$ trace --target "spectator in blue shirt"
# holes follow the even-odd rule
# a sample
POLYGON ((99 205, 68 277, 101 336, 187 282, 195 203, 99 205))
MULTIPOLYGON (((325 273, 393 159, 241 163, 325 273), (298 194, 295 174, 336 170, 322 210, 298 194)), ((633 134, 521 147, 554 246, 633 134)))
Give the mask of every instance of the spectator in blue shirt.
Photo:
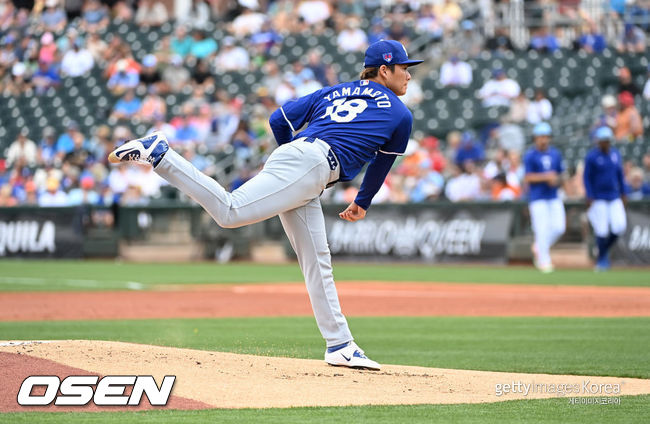
POLYGON ((206 38, 205 34, 201 30, 195 29, 192 33, 192 41, 191 46, 189 52, 189 56, 192 56, 198 59, 204 59, 216 53, 218 47, 216 41, 212 38, 206 38))
POLYGON ((88 0, 84 6, 82 15, 81 28, 86 32, 93 32, 103 30, 108 26, 109 20, 109 14, 106 6, 101 4, 99 0, 88 0))
POLYGON ((368 33, 368 44, 372 44, 383 39, 387 39, 389 38, 387 30, 384 27, 382 18, 374 18, 372 25, 368 33))
POLYGON ((44 8, 40 16, 39 29, 43 31, 61 32, 64 29, 67 23, 67 18, 65 12, 57 0, 46 0, 44 3, 44 8))
POLYGON ((277 44, 281 43, 283 38, 273 27, 268 21, 263 24, 261 30, 251 35, 250 39, 251 45, 255 46, 257 50, 266 55, 267 55, 272 47, 277 44))
POLYGON ((529 48, 536 50, 543 53, 552 53, 559 49, 559 44, 557 38, 553 34, 549 33, 548 28, 540 28, 536 34, 532 35, 530 42, 529 48))
POLYGON ((184 58, 189 54, 193 42, 192 37, 188 34, 187 29, 181 25, 176 28, 175 35, 171 38, 170 46, 172 53, 184 58))
POLYGON ((193 117, 194 111, 190 108, 184 108, 183 114, 174 119, 172 123, 175 127, 176 131, 173 143, 176 145, 185 147, 192 146, 199 141, 199 133, 193 122, 193 117))
POLYGON ((643 2, 636 2, 630 5, 630 9, 629 13, 631 20, 637 24, 641 29, 647 33, 650 32, 650 4, 646 1, 644 5, 643 2))
POLYGON ((139 112, 142 105, 141 100, 136 97, 133 90, 128 90, 123 97, 115 105, 111 117, 117 119, 129 119, 134 116, 139 112))
POLYGON ((140 80, 138 72, 128 69, 128 61, 125 59, 120 59, 116 64, 116 71, 109 79, 107 86, 113 93, 119 95, 125 92, 126 90, 134 88, 138 85, 140 80))
POLYGON ((624 31, 621 37, 618 41, 617 46, 618 51, 622 53, 644 53, 646 48, 646 36, 642 29, 631 23, 625 23, 624 31))
POLYGON ((38 161, 40 165, 49 166, 53 165, 57 157, 57 144, 55 136, 55 131, 53 127, 49 126, 43 129, 41 142, 40 140, 39 144, 39 148, 38 161))
POLYGON ((73 120, 68 123, 67 131, 60 136, 57 140, 56 146, 57 154, 64 156, 69 153, 73 151, 75 147, 74 139, 79 131, 79 126, 77 122, 73 120))
POLYGON ((431 168, 431 160, 427 159, 420 164, 418 178, 415 186, 410 193, 409 200, 416 203, 437 199, 444 187, 444 179, 442 175, 431 168))
POLYGON ((78 187, 71 189, 68 196, 68 202, 70 206, 87 205, 100 205, 100 197, 95 188, 95 181, 92 175, 85 175, 80 178, 78 187))
POLYGON ((38 70, 32 75, 32 82, 38 94, 44 93, 48 88, 53 87, 57 87, 60 85, 61 79, 56 70, 53 66, 51 66, 46 62, 40 61, 38 70))
POLYGON ((607 46, 606 41, 603 35, 599 32, 597 27, 595 23, 591 23, 589 28, 589 32, 584 33, 578 40, 579 48, 583 49, 589 53, 602 53, 607 46))
POLYGON ((455 161, 458 166, 461 166, 465 161, 470 160, 476 163, 483 161, 485 158, 484 150, 480 143, 475 138, 471 132, 467 131, 462 134, 461 142, 458 150, 456 154, 455 161))

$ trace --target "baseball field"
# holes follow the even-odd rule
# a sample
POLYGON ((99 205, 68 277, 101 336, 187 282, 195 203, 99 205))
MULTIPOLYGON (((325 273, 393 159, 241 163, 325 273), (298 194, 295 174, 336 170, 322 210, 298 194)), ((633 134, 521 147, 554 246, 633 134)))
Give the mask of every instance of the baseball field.
POLYGON ((324 344, 318 332, 298 265, 216 264, 136 264, 107 261, 2 261, 0 268, 0 422, 20 423, 121 422, 191 423, 208 422, 355 422, 367 423, 422 422, 496 423, 519 422, 650 422, 650 273, 648 269, 623 269, 601 274, 586 270, 561 270, 543 275, 531 267, 445 266, 335 263, 335 276, 343 310, 358 344, 384 368, 378 372, 330 367, 323 362, 324 344), (154 407, 143 401, 140 406, 118 407, 82 406, 19 406, 16 397, 22 382, 30 375, 152 375, 159 383, 166 374, 177 378, 167 407, 154 407))

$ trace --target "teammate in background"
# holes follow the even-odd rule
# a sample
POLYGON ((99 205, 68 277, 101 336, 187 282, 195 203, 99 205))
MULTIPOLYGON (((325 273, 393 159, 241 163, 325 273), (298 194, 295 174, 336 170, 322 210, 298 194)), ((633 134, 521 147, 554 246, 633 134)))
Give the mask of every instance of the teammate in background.
POLYGON ((234 228, 258 222, 278 215, 297 257, 303 273, 318 327, 326 342, 325 361, 332 365, 379 370, 381 365, 367 357, 354 341, 346 320, 341 311, 333 277, 330 252, 327 242, 324 219, 319 197, 325 188, 339 181, 350 181, 360 172, 364 164, 370 162, 357 197, 339 216, 345 220, 353 222, 364 218, 372 199, 383 183, 396 157, 404 153, 411 133, 412 114, 397 96, 405 95, 410 77, 407 67, 423 62, 418 60, 409 60, 404 46, 400 42, 381 40, 366 49, 364 69, 359 80, 327 87, 286 103, 271 115, 270 124, 279 146, 270 156, 261 172, 230 194, 212 178, 205 175, 170 148, 163 134, 158 131, 149 136, 128 142, 111 153, 108 159, 114 163, 136 161, 151 163, 157 173, 202 205, 219 225, 226 228, 234 228))
POLYGON ((535 242, 532 248, 535 259, 535 266, 543 273, 553 272, 553 267, 550 255, 550 248, 560 237, 565 231, 565 212, 563 203, 558 197, 557 189, 561 182, 561 175, 563 171, 562 158, 560 152, 550 145, 552 131, 550 125, 545 122, 540 122, 533 129, 534 147, 527 151, 524 158, 525 174, 524 181, 529 184, 529 208, 532 227, 534 234, 535 242))
POLYGON ((586 193, 586 200, 588 208, 588 217, 595 234, 598 251, 596 271, 604 271, 610 269, 610 263, 608 255, 609 250, 626 228, 626 216, 624 207, 625 197, 625 183, 623 173, 621 156, 617 149, 610 145, 614 135, 612 130, 605 126, 597 129, 594 136, 597 146, 591 149, 586 156, 583 179, 586 193))

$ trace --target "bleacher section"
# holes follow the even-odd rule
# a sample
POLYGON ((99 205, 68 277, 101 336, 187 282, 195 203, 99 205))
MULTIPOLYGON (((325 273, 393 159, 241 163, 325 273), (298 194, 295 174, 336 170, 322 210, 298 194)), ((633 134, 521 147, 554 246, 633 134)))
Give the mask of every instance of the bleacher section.
MULTIPOLYGON (((610 50, 599 55, 563 50, 552 54, 541 54, 534 51, 524 51, 497 56, 485 52, 479 57, 468 60, 474 71, 473 83, 467 88, 446 88, 439 85, 439 69, 432 69, 420 81, 425 98, 418 108, 414 108, 414 130, 416 135, 432 134, 442 138, 451 130, 477 129, 486 123, 498 119, 497 111, 484 109, 475 93, 489 77, 493 68, 501 68, 525 90, 530 99, 535 88, 543 88, 555 107, 552 122, 559 144, 569 162, 582 158, 589 145, 588 130, 600 112, 600 99, 605 93, 615 93, 616 69, 621 66, 629 67, 639 86, 643 86, 649 61, 646 55, 622 55, 610 50)), ((101 70, 97 65, 89 75, 75 79, 64 78, 60 89, 49 89, 42 97, 29 92, 17 98, 8 96, 0 97, 0 155, 15 138, 21 128, 28 127, 32 138, 38 139, 44 126, 52 126, 60 133, 64 131, 69 120, 76 120, 85 134, 90 135, 95 127, 105 122, 116 99, 109 91, 101 70)), ((322 49, 322 61, 334 66, 342 81, 356 78, 363 59, 363 53, 341 53, 337 50, 335 34, 331 29, 321 34, 308 33, 288 35, 273 53, 281 69, 289 67, 294 61, 304 59, 308 50, 317 47, 322 49)), ((157 29, 144 29, 130 23, 112 23, 103 35, 107 42, 116 34, 124 38, 130 45, 137 61, 159 48, 162 38, 172 33, 173 26, 170 22, 157 29)), ((251 72, 229 72, 217 75, 217 82, 232 95, 248 95, 257 91, 262 76, 262 70, 251 72)), ((168 119, 179 112, 179 105, 191 95, 189 86, 185 92, 167 95, 168 119)), ((650 134, 642 143, 620 147, 626 158, 639 158, 642 153, 650 149, 650 134)), ((650 101, 637 100, 637 106, 644 117, 644 128, 650 128, 650 101)), ((148 126, 134 119, 128 124, 135 135, 143 136, 148 126)), ((225 35, 220 29, 209 32, 219 44, 225 35)))

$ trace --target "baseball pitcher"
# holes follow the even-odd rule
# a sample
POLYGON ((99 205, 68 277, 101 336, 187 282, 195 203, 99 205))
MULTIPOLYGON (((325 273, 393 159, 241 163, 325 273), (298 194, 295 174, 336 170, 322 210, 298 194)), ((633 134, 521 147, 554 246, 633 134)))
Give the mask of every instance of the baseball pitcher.
POLYGON ((319 330, 326 341, 325 361, 331 365, 380 370, 380 365, 365 356, 364 351, 356 345, 340 307, 333 277, 331 259, 325 231, 325 224, 319 197, 325 188, 340 181, 350 181, 359 173, 365 163, 369 163, 361 188, 354 202, 339 214, 340 218, 353 222, 364 218, 372 199, 383 183, 396 157, 404 153, 412 128, 412 114, 397 96, 405 95, 410 77, 408 68, 423 61, 410 60, 403 45, 397 41, 381 40, 368 47, 360 80, 327 87, 283 105, 270 116, 270 124, 279 146, 270 156, 261 172, 236 190, 228 192, 213 179, 203 174, 181 156, 170 148, 164 135, 159 132, 126 143, 112 152, 108 159, 114 163, 133 161, 151 163, 158 174, 202 205, 221 227, 232 228, 252 224, 278 215, 299 261, 319 330))

